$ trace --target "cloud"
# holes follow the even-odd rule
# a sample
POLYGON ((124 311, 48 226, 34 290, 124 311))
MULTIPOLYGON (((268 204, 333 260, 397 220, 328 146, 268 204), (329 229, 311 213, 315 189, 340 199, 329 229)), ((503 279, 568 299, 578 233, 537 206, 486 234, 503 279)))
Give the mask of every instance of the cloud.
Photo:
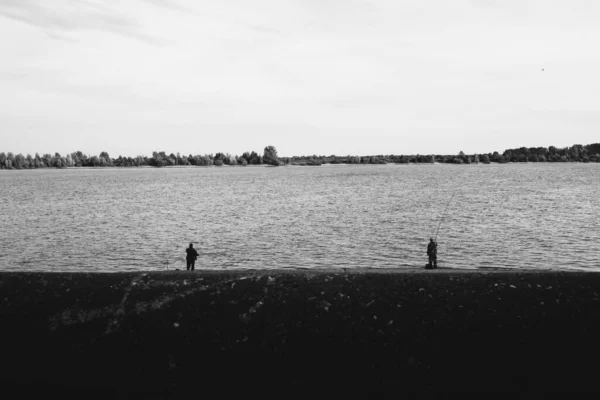
POLYGON ((282 31, 280 30, 266 25, 262 25, 248 24, 247 27, 253 31, 260 33, 267 34, 282 35, 282 31))
POLYGON ((176 1, 168 0, 143 0, 144 2, 149 3, 155 6, 184 12, 191 12, 191 10, 187 7, 183 6, 177 2, 176 1))
MULTIPOLYGON (((13 150, 27 152, 29 143, 45 140, 81 142, 81 131, 98 138, 110 131, 115 151, 145 151, 141 143, 154 147, 202 139, 203 145, 217 152, 225 139, 234 144, 247 137, 244 147, 269 134, 281 134, 280 145, 294 153, 317 147, 322 135, 332 140, 328 147, 335 152, 370 147, 378 153, 376 136, 384 149, 401 141, 405 132, 412 132, 403 145, 406 151, 422 152, 439 132, 448 132, 449 139, 435 142, 442 148, 469 151, 465 143, 480 144, 482 133, 502 130, 509 141, 518 141, 526 126, 532 142, 551 132, 557 136, 572 124, 579 132, 594 131, 593 110, 598 110, 600 85, 595 78, 600 59, 593 51, 599 13, 583 0, 573 0, 567 5, 515 0, 468 0, 423 2, 418 0, 347 0, 227 0, 221 3, 183 0, 0 0, 0 36, 12 39, 0 41, 0 110, 0 126, 10 126, 14 134, 13 150), (346 148, 338 138, 351 134, 346 148), (28 133, 33 140, 25 142, 20 137, 28 133), (305 130, 314 135, 306 141, 305 130)), ((581 136, 576 140, 587 143, 589 136, 581 136)))
POLYGON ((157 40, 146 33, 133 17, 127 16, 104 2, 97 2, 89 0, 65 0, 61 2, 42 2, 34 0, 3 0, 0 4, 0 16, 19 21, 44 30, 48 34, 56 38, 62 38, 64 34, 84 30, 93 30, 111 33, 137 39, 149 43, 158 44, 157 40))

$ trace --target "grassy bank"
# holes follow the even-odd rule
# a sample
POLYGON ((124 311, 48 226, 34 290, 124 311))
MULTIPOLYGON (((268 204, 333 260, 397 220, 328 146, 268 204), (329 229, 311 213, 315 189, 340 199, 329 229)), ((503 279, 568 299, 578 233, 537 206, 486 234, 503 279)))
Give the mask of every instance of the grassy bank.
POLYGON ((187 272, 183 271, 103 274, 79 273, 0 273, 0 337, 4 348, 0 375, 4 385, 29 390, 59 391, 95 388, 104 396, 119 393, 180 395, 219 386, 224 396, 230 389, 253 388, 260 391, 284 387, 291 394, 295 389, 325 387, 336 390, 403 392, 409 390, 596 390, 594 365, 600 353, 600 274, 577 272, 373 271, 336 272, 279 270, 275 271, 187 272))

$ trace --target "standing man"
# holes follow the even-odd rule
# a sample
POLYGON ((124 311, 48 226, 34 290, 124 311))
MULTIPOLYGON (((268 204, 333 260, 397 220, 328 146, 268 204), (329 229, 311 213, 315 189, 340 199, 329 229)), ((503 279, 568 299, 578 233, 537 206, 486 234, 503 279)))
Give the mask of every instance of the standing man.
POLYGON ((191 242, 186 250, 186 254, 187 270, 192 270, 193 272, 195 265, 195 261, 199 255, 197 251, 193 248, 193 244, 191 242))
POLYGON ((437 244, 432 237, 431 239, 430 237, 430 241, 427 247, 427 254, 429 259, 428 268, 429 269, 437 269, 437 244))

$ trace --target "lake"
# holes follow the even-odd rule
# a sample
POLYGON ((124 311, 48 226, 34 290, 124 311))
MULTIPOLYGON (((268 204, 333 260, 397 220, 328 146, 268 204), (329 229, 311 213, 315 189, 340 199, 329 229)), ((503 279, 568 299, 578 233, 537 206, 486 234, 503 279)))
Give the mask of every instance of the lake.
POLYGON ((427 261, 426 245, 438 228, 438 265, 443 268, 514 268, 600 270, 600 164, 559 163, 530 163, 524 164, 418 165, 325 165, 318 167, 220 167, 38 170, 0 171, 0 270, 10 271, 104 271, 185 269, 185 248, 193 241, 200 254, 196 269, 259 268, 422 268, 427 261))

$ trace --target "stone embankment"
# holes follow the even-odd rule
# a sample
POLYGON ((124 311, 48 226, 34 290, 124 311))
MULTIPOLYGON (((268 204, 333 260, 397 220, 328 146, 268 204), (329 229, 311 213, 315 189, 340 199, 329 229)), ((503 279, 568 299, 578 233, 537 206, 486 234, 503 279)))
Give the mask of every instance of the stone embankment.
POLYGON ((594 366, 600 353, 600 274, 576 272, 385 271, 294 271, 287 270, 214 272, 188 271, 99 274, 85 273, 0 273, 0 338, 3 344, 1 378, 4 388, 19 388, 23 393, 96 394, 103 398, 114 394, 176 397, 220 387, 224 395, 230 390, 279 391, 288 394, 298 389, 326 388, 358 394, 364 391, 400 392, 414 390, 597 390, 594 366))

